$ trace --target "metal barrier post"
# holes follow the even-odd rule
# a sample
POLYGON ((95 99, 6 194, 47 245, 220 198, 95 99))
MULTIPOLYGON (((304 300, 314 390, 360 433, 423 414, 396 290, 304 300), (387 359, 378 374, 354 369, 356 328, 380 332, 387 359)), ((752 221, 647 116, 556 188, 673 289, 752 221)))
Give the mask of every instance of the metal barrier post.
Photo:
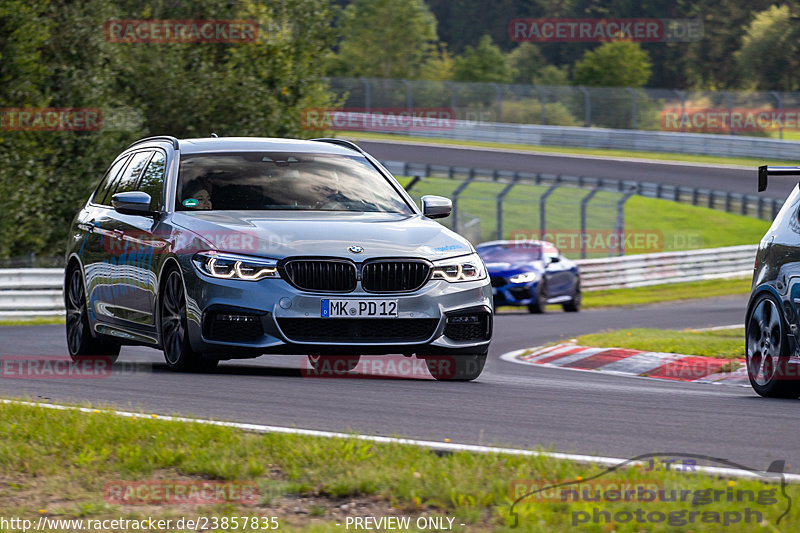
POLYGON ((541 125, 547 125, 547 118, 545 104, 545 98, 543 90, 540 85, 534 85, 535 88, 538 94, 541 108, 541 125))
POLYGON ((581 91, 584 95, 585 115, 585 127, 591 127, 591 108, 590 95, 588 90, 584 87, 578 85, 577 89, 581 91))
MULTIPOLYGON (((618 255, 621 256, 625 254, 624 241, 624 232, 625 222, 624 207, 626 202, 637 192, 636 188, 630 188, 617 203, 617 210, 616 232, 618 236, 618 255)), ((609 256, 612 256, 612 250, 609 248, 609 256)))
POLYGON ((631 95, 632 101, 632 118, 631 129, 636 131, 637 127, 638 101, 637 94, 633 88, 626 87, 626 91, 631 95))
POLYGON ((587 254, 586 241, 584 238, 586 231, 587 206, 589 202, 596 193, 600 191, 600 186, 599 184, 594 188, 581 200, 580 207, 580 229, 581 251, 581 258, 585 259, 587 254))
POLYGON ((411 181, 404 187, 407 192, 412 190, 411 189, 421 180, 421 176, 417 175, 415 175, 411 181))
POLYGON ((497 112, 497 117, 496 122, 502 122, 502 93, 499 87, 496 83, 492 82, 491 85, 495 92, 497 112))
POLYGON ((779 115, 781 118, 778 123, 779 123, 779 138, 783 141, 783 100, 780 94, 776 91, 771 91, 770 93, 776 100, 778 105, 779 115))
POLYGON ((371 107, 371 86, 369 81, 366 78, 362 77, 358 79, 360 79, 364 85, 365 91, 365 99, 364 104, 365 112, 369 114, 371 107))
POLYGON ((452 203, 453 207, 452 212, 452 219, 453 231, 459 232, 458 231, 457 221, 458 217, 458 200, 460 195, 463 191, 473 180, 475 176, 474 169, 475 168, 471 168, 467 179, 459 185, 453 193, 452 203))
POLYGON ((554 190, 562 185, 557 181, 547 189, 542 195, 539 200, 540 206, 540 240, 543 240, 546 229, 546 200, 554 190))
POLYGON ((505 197, 517 183, 519 179, 519 175, 518 172, 514 172, 512 179, 497 196, 497 240, 503 240, 503 201, 505 197))

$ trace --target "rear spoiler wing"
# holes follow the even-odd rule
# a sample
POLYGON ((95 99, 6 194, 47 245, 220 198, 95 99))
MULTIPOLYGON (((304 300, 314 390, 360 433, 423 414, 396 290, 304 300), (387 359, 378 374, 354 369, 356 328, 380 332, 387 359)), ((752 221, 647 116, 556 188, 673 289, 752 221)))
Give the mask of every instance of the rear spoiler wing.
POLYGON ((760 192, 767 189, 768 179, 769 176, 800 176, 800 167, 796 166, 793 167, 789 166, 767 166, 766 165, 758 167, 758 191, 760 192))

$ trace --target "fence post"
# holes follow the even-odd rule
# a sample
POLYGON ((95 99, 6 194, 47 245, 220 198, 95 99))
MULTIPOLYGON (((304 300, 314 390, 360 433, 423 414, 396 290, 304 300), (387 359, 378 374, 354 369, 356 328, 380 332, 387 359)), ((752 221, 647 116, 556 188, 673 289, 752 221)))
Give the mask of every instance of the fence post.
POLYGON ((407 192, 412 190, 411 189, 421 180, 421 176, 417 175, 415 175, 411 181, 404 187, 407 192))
POLYGON ((637 127, 638 101, 637 94, 633 88, 627 87, 626 90, 631 95, 632 101, 632 110, 631 129, 636 131, 637 127))
POLYGON ((557 181, 547 189, 542 195, 539 200, 540 206, 540 240, 544 240, 544 235, 546 231, 546 200, 555 189, 561 186, 557 181))
POLYGON ((541 108, 541 117, 542 117, 541 121, 542 125, 547 125, 547 117, 545 105, 545 98, 542 86, 535 84, 534 86, 538 94, 541 108))
POLYGON ((587 205, 595 194, 600 191, 600 183, 581 200, 580 207, 580 222, 581 258, 585 259, 587 254, 586 243, 584 236, 586 232, 587 205))
POLYGON ((451 110, 453 113, 453 117, 454 121, 456 118, 455 113, 456 115, 456 89, 454 83, 450 81, 445 81, 444 83, 450 90, 450 102, 451 110))
POLYGON ((490 84, 494 90, 495 94, 497 113, 497 117, 496 122, 502 122, 502 93, 499 87, 496 83, 492 82, 490 84))
POLYGON ((497 204, 497 240, 503 240, 503 202, 505 197, 517 183, 519 179, 519 175, 518 172, 514 172, 512 179, 502 190, 498 195, 496 200, 497 204))
POLYGON ((673 92, 677 95, 681 102, 681 131, 685 133, 685 127, 683 118, 685 115, 685 109, 686 101, 684 92, 674 88, 673 92))
POLYGON ((406 108, 409 113, 413 110, 413 91, 411 85, 409 81, 404 79, 400 79, 401 83, 403 83, 406 88, 406 108))
MULTIPOLYGON (((618 202, 617 205, 617 213, 616 232, 618 236, 618 255, 622 257, 625 253, 624 242, 624 233, 625 221, 624 208, 625 204, 629 199, 632 196, 638 191, 635 187, 628 190, 618 202)), ((612 256, 612 250, 609 248, 609 256, 612 256)))
POLYGON ((729 92, 725 91, 724 94, 726 99, 729 116, 729 134, 733 135, 734 133, 732 122, 733 114, 733 103, 731 95, 729 92))
POLYGON ((358 79, 360 79, 364 85, 365 90, 364 103, 365 112, 369 113, 371 108, 371 87, 370 83, 366 78, 362 77, 358 79))
POLYGON ((584 95, 585 115, 585 127, 591 127, 591 107, 590 96, 589 92, 585 87, 581 86, 577 86, 576 88, 581 91, 584 95))
POLYGON ((469 174, 466 180, 459 185, 453 193, 452 204, 453 204, 452 215, 452 219, 453 231, 458 232, 457 219, 458 221, 458 200, 460 195, 467 186, 471 183, 475 176, 474 168, 470 168, 469 174))
POLYGON ((771 91, 770 93, 776 100, 778 104, 779 116, 781 118, 779 121, 779 137, 782 141, 783 139, 783 100, 780 94, 776 91, 771 91))

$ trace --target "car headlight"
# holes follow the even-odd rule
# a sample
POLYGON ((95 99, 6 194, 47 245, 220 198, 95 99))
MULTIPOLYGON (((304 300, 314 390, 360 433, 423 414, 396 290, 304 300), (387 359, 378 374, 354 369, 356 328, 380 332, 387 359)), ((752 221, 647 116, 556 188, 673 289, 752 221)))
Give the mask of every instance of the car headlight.
POLYGON ((438 279, 450 282, 455 282, 476 281, 486 278, 486 270, 482 260, 476 252, 470 255, 435 261, 434 264, 431 279, 438 279))
POLYGON ((218 279, 230 279, 250 281, 256 281, 267 278, 279 278, 276 260, 252 257, 210 251, 196 253, 192 260, 198 269, 205 274, 218 279))
POLYGON ((532 282, 537 280, 539 276, 537 272, 527 272, 519 274, 510 277, 509 280, 512 283, 518 284, 532 282))

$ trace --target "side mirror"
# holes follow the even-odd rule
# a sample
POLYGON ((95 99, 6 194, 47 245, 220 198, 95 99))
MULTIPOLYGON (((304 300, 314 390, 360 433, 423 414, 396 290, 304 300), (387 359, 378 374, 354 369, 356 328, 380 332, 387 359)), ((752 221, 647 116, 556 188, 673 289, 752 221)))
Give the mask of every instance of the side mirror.
POLYGON ((561 261, 561 260, 560 256, 551 256, 550 261, 550 263, 557 263, 561 261))
POLYGON ((452 203, 450 199, 444 197, 431 195, 426 195, 421 198, 423 216, 430 218, 444 218, 449 216, 452 211, 452 203))
POLYGON ((155 213, 150 208, 151 202, 151 198, 149 194, 139 191, 131 191, 115 194, 112 198, 112 205, 115 210, 122 214, 145 216, 151 216, 155 213))

